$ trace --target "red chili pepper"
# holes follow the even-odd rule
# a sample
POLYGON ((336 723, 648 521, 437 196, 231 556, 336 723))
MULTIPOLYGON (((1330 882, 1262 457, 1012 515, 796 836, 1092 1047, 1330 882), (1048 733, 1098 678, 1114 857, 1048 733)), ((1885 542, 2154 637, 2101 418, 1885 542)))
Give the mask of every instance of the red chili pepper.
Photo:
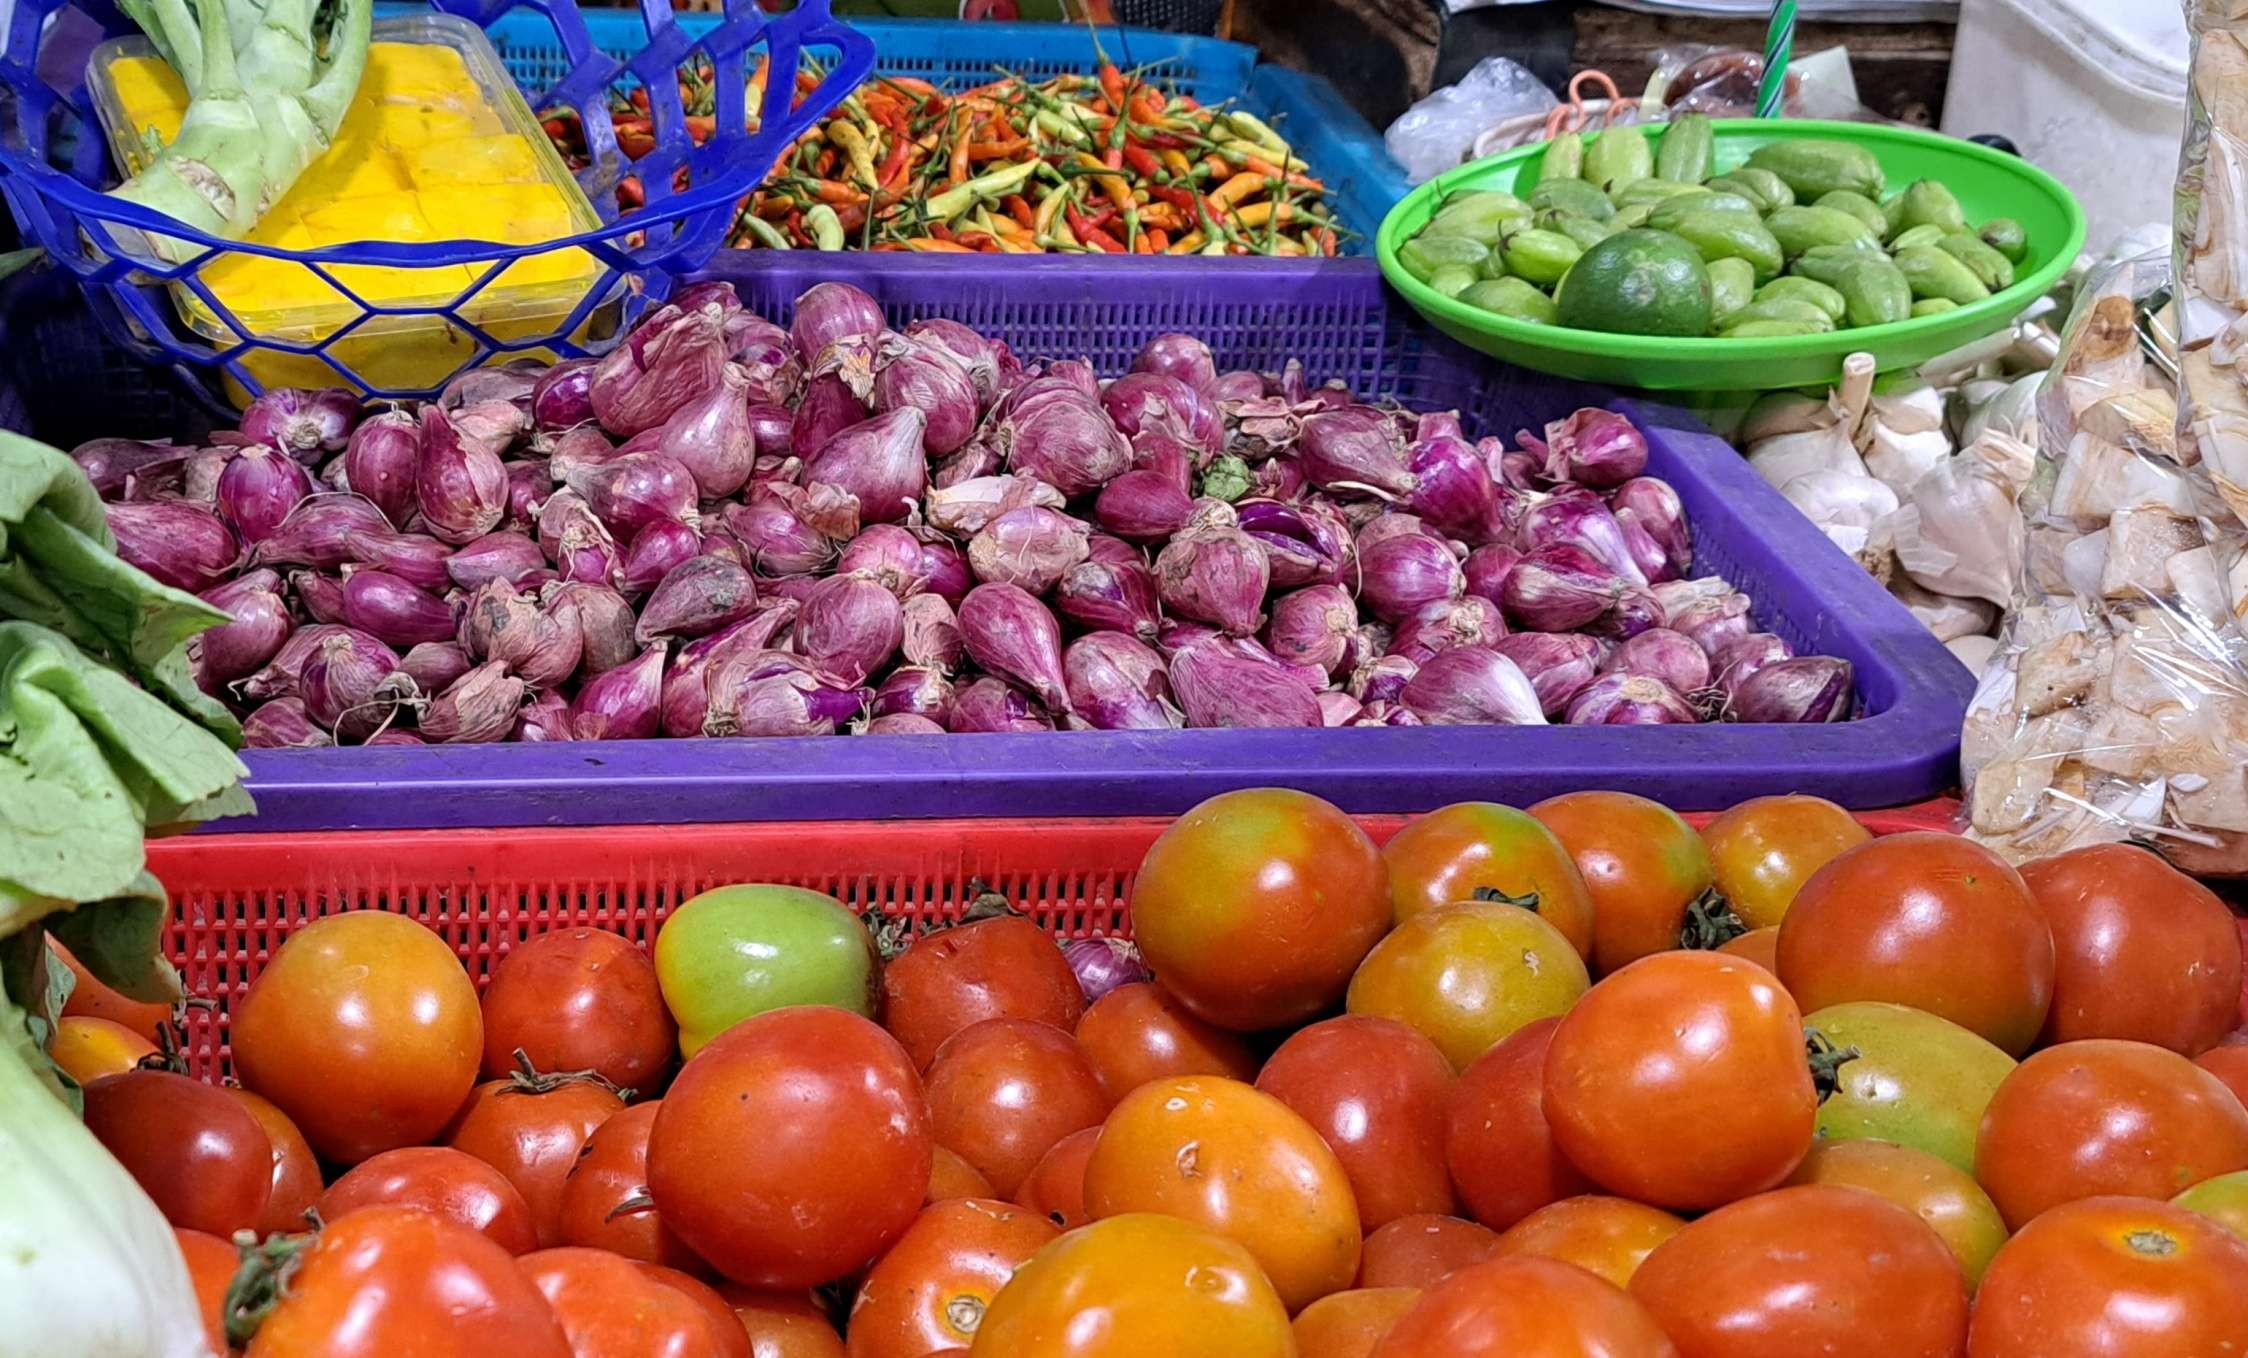
POLYGON ((1089 244, 1107 253, 1128 253, 1125 246, 1098 227, 1089 226, 1076 233, 1081 243, 1089 244))
POLYGON ((1008 194, 1003 201, 1006 208, 1010 215, 1016 222, 1027 230, 1036 230, 1036 212, 1021 194, 1008 194))
POLYGON ((799 243, 810 243, 810 238, 803 224, 802 210, 792 209, 784 220, 783 225, 790 236, 799 243))
POLYGON ((1122 168, 1123 160, 1120 147, 1111 146, 1103 154, 1102 159, 1103 163, 1108 169, 1115 170, 1122 168))
POLYGON ((929 236, 941 241, 955 241, 955 235, 949 226, 942 222, 930 222, 926 229, 929 236))
POLYGON ((645 201, 641 184, 637 177, 627 177, 620 181, 617 194, 620 204, 629 209, 643 206, 645 201))
POLYGON ((1152 152, 1138 145, 1127 145, 1121 148, 1121 156, 1124 162, 1128 164, 1136 174, 1151 178, 1159 176, 1162 172, 1160 162, 1152 152))
POLYGON ((649 100, 645 87, 635 87, 628 96, 631 103, 643 113, 647 113, 650 107, 649 100))
POLYGON ((1168 233, 1160 228, 1151 228, 1142 239, 1149 245, 1151 253, 1162 253, 1167 251, 1171 243, 1168 233))
POLYGON ((1201 201, 1198 195, 1189 189, 1173 186, 1156 186, 1150 189, 1151 195, 1159 201, 1167 203, 1177 208, 1183 213, 1191 215, 1197 212, 1201 201))

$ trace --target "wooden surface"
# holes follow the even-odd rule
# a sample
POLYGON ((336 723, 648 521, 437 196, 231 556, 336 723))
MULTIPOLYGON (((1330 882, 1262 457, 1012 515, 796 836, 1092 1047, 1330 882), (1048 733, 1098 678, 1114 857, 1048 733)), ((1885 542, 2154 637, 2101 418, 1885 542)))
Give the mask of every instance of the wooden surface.
MULTIPOLYGON (((1893 25, 1806 23, 1799 26, 1794 50, 1800 55, 1840 44, 1848 48, 1862 103, 1876 112, 1903 121, 1931 127, 1939 120, 1949 71, 1954 26, 1938 23, 1893 25)), ((1656 53, 1663 48, 1698 44, 1761 48, 1765 29, 1764 22, 1656 16, 1589 5, 1580 6, 1575 14, 1577 66, 1602 68, 1628 90, 1642 87, 1653 67, 1656 53)))

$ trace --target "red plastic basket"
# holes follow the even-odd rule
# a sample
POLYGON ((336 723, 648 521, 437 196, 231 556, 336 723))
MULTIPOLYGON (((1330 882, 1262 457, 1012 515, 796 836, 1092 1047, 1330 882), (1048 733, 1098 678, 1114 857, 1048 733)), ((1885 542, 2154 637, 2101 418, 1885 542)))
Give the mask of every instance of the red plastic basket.
MULTIPOLYGON (((1137 866, 1169 817, 1027 821, 822 822, 459 831, 338 832, 183 837, 150 844, 148 865, 167 886, 174 909, 166 944, 190 994, 216 1003, 189 1013, 184 1044, 191 1072, 210 1079, 227 1070, 226 1015, 289 935, 313 919, 357 909, 386 909, 420 920, 451 943, 480 987, 513 944, 552 929, 588 926, 611 930, 646 948, 673 906, 712 886, 745 881, 788 883, 829 893, 856 911, 876 906, 892 917, 924 921, 956 916, 981 890, 997 891, 1058 936, 1130 935, 1128 897, 1137 866)), ((1959 803, 1945 800, 1858 815, 1877 834, 1954 828, 1959 803)), ((1407 817, 1360 817, 1376 840, 1386 840, 1407 817)))

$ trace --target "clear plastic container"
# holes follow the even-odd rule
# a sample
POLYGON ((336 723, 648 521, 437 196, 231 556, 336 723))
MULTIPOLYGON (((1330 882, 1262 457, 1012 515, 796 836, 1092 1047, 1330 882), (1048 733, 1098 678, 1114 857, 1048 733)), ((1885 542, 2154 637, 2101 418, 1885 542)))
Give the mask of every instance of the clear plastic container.
MULTIPOLYGON (((310 250, 353 243, 482 240, 528 245, 596 228, 601 222, 479 27, 455 16, 432 13, 378 20, 361 86, 332 146, 263 217, 247 239, 276 247, 310 250)), ((454 370, 478 341, 439 312, 446 308, 499 341, 555 330, 604 272, 594 256, 574 247, 521 258, 459 306, 451 306, 490 266, 490 262, 411 268, 364 265, 329 266, 334 278, 361 300, 355 301, 305 265, 240 252, 212 258, 198 273, 234 324, 185 283, 173 284, 175 304, 188 329, 224 344, 243 331, 262 339, 312 345, 365 318, 330 347, 336 358, 379 386, 396 389, 432 386, 454 370), (370 316, 369 307, 410 309, 370 316)), ((113 157, 135 174, 177 130, 188 99, 183 86, 144 37, 108 40, 91 55, 89 84, 113 157)), ((338 375, 319 355, 261 351, 246 359, 251 371, 268 386, 332 386, 338 375)), ((586 328, 604 326, 606 307, 595 310, 586 328)), ((537 349, 495 357, 551 356, 537 349)))

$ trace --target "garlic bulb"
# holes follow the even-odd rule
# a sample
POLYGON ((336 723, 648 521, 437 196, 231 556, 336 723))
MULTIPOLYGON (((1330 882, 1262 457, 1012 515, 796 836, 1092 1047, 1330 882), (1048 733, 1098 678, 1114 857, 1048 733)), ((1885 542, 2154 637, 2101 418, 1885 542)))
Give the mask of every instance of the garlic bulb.
POLYGON ((1997 621, 2000 611, 1996 605, 1984 600, 1937 594, 1922 587, 1908 575, 1899 573, 1888 582, 1890 590, 1938 640, 1948 643, 1954 640, 1988 633, 1997 621))
POLYGON ((1920 586, 1940 593, 1986 600, 2002 608, 2010 602, 2024 556, 2024 528, 2007 475, 2006 450, 1985 450, 1983 445, 2003 435, 1988 435, 1974 447, 1947 460, 1924 476, 1889 523, 1900 565, 1920 586))
POLYGON ((1797 476, 1782 487, 1782 495, 1806 515, 1830 541, 1853 555, 1863 567, 1878 574, 1885 564, 1892 540, 1886 524, 1899 508, 1898 497, 1886 484, 1867 475, 1822 469, 1797 476))

